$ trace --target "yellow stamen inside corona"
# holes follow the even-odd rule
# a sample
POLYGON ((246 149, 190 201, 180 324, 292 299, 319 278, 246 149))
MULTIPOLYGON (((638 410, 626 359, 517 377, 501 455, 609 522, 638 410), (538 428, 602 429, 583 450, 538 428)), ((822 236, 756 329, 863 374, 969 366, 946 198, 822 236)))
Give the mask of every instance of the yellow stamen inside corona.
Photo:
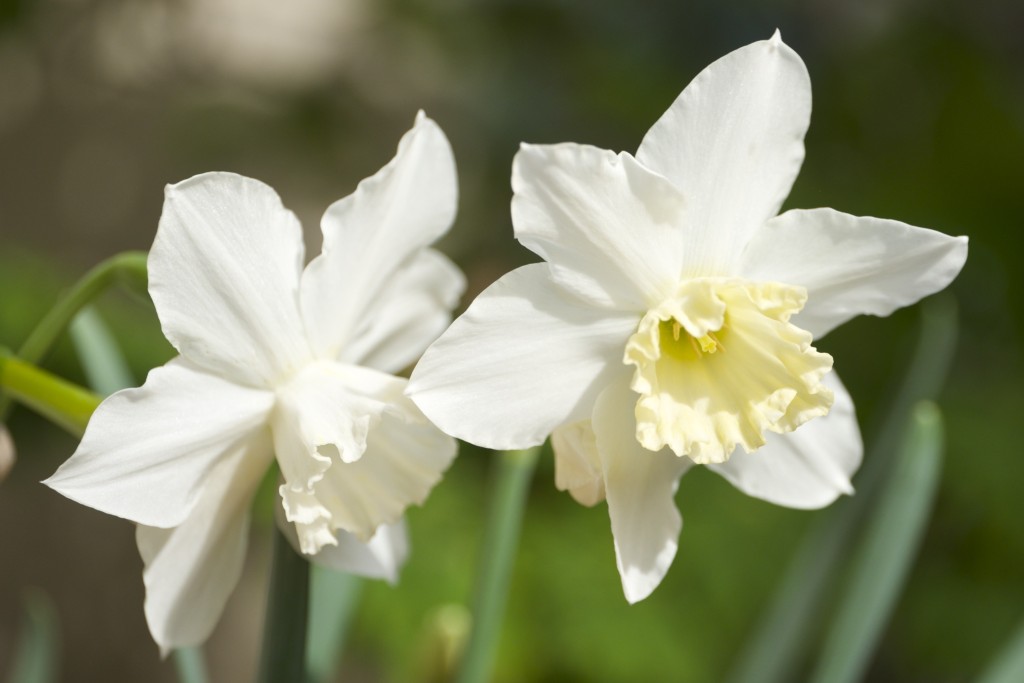
POLYGON ((813 349, 811 334, 789 323, 789 317, 801 309, 807 296, 802 288, 780 284, 706 278, 683 281, 674 297, 646 313, 625 349, 624 363, 636 366, 631 387, 639 395, 635 410, 638 442, 651 451, 667 447, 700 463, 724 462, 738 445, 749 453, 763 445, 765 431, 788 432, 810 419, 827 414, 833 399, 832 392, 820 382, 832 366, 832 358, 813 349))

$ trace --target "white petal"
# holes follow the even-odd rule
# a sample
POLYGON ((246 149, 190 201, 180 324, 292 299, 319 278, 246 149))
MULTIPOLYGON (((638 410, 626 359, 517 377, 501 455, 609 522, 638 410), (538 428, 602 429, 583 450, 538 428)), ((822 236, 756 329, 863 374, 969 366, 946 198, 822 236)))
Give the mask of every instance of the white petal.
POLYGON ((685 232, 686 273, 690 275, 734 275, 738 254, 753 232, 778 212, 797 175, 804 156, 803 138, 809 124, 811 97, 809 77, 801 58, 776 35, 770 40, 753 43, 724 56, 703 70, 687 87, 645 137, 636 155, 640 162, 671 180, 684 195, 687 205, 685 232))
POLYGON ((746 494, 788 507, 806 509, 820 508, 830 504, 841 494, 850 495, 854 492, 849 480, 861 463, 863 447, 851 397, 834 372, 825 377, 825 383, 834 391, 835 401, 827 416, 814 419, 788 434, 769 434, 765 446, 751 453, 736 451, 726 463, 708 466, 746 494))
POLYGON ((359 461, 352 463, 334 463, 315 486, 315 496, 330 513, 332 527, 353 533, 359 540, 370 541, 382 524, 396 524, 410 505, 423 503, 430 491, 454 459, 457 448, 455 441, 428 422, 410 401, 406 400, 404 404, 392 406, 393 410, 383 415, 378 425, 370 432, 365 453, 359 461))
POLYGON ((359 460, 366 450, 368 434, 380 421, 383 413, 396 401, 407 401, 402 394, 406 381, 369 369, 321 360, 308 366, 288 384, 279 389, 272 419, 273 438, 278 462, 285 481, 280 490, 288 520, 296 524, 299 531, 300 545, 304 553, 313 554, 325 545, 335 543, 330 513, 313 489, 330 467, 359 460))
POLYGON ((0 424, 0 481, 6 478, 15 461, 15 447, 8 431, 4 425, 0 424))
POLYGON ((548 146, 522 145, 513 162, 512 181, 513 188, 512 215, 516 238, 550 263, 556 282, 600 306, 622 310, 644 310, 669 294, 677 281, 682 259, 680 227, 683 209, 682 195, 667 180, 640 165, 629 153, 618 154, 594 147, 568 143, 548 146))
POLYGON ((647 597, 660 583, 672 562, 676 553, 682 520, 674 501, 679 479, 692 463, 689 458, 676 456, 666 449, 654 452, 645 449, 636 441, 633 408, 637 397, 628 389, 628 372, 600 395, 594 408, 593 424, 604 475, 606 495, 614 540, 617 563, 625 595, 629 603, 635 603, 647 597))
POLYGON ((299 278, 304 257, 301 228, 295 216, 283 206, 275 191, 259 181, 228 173, 207 173, 167 187, 159 229, 148 259, 149 288, 166 337, 187 359, 213 372, 253 386, 265 386, 301 367, 309 355, 298 307, 299 278))
POLYGON ((856 315, 865 314, 883 316, 944 288, 956 277, 966 260, 968 241, 966 237, 953 237, 928 229, 915 227, 893 220, 853 216, 829 209, 790 210, 767 223, 752 239, 743 255, 743 276, 751 279, 772 280, 803 286, 809 291, 807 305, 793 320, 794 324, 809 331, 817 338, 856 315))
POLYGON ((465 279, 462 273, 447 257, 432 249, 425 249, 414 257, 407 266, 398 270, 388 282, 384 284, 373 307, 364 318, 353 337, 340 354, 340 361, 370 367, 389 373, 398 372, 415 362, 423 352, 451 323, 452 312, 465 288, 465 279))
POLYGON ((558 490, 568 491, 576 501, 585 506, 592 506, 605 499, 604 475, 591 420, 584 420, 556 428, 551 435, 551 442, 555 458, 555 485, 558 490))
MULTIPOLYGON (((312 562, 332 570, 373 579, 382 579, 392 584, 397 583, 400 571, 408 556, 409 548, 408 535, 405 521, 404 517, 395 524, 382 525, 368 542, 362 542, 352 534, 344 531, 335 531, 336 543, 324 546, 319 552, 308 559, 312 562)), ((278 504, 276 520, 281 531, 296 551, 301 552, 300 546, 294 525, 286 520, 282 507, 278 504)))
POLYGON ((262 428, 275 399, 271 393, 240 386, 199 370, 180 358, 151 371, 143 387, 119 391, 103 401, 91 419, 77 451, 44 483, 70 499, 104 512, 150 526, 166 528, 181 524, 189 515, 212 468, 237 444, 262 428))
POLYGON ((321 358, 337 358, 366 316, 374 316, 380 290, 415 253, 443 235, 454 220, 457 202, 457 182, 454 160, 449 143, 438 125, 420 112, 413 127, 401 140, 396 156, 374 176, 361 182, 354 193, 330 206, 322 219, 323 253, 308 265, 302 281, 302 311, 314 350, 321 358))
POLYGON ((622 368, 622 351, 640 316, 631 314, 615 314, 587 307, 554 284, 546 264, 533 264, 511 271, 483 292, 424 355, 413 372, 408 392, 427 416, 445 431, 468 442, 499 450, 526 448, 542 443, 556 426, 588 417, 596 397, 616 369, 622 368))
POLYGON ((196 506, 182 524, 168 530, 139 525, 136 534, 137 544, 145 566, 143 577, 146 588, 145 612, 151 633, 165 655, 172 648, 202 644, 213 630, 242 571, 247 543, 250 503, 255 491, 272 460, 272 452, 266 433, 238 446, 210 471, 196 506))

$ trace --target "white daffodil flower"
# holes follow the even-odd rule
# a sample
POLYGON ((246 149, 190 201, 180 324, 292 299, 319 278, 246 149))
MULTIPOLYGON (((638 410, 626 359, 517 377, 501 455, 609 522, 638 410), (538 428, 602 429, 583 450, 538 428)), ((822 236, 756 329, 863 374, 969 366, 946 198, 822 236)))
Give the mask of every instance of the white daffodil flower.
POLYGON ((556 485, 587 506, 606 499, 624 591, 630 603, 643 599, 659 584, 675 555, 682 522, 673 500, 680 476, 695 464, 708 466, 748 494, 790 507, 817 508, 852 490, 849 479, 861 461, 862 446, 851 399, 831 370, 833 358, 815 349, 811 342, 857 314, 885 315, 949 285, 966 260, 967 240, 889 220, 855 217, 827 209, 779 211, 801 166, 811 106, 809 77, 801 58, 776 35, 730 53, 701 72, 646 135, 635 156, 576 144, 523 145, 514 160, 512 214, 517 240, 547 261, 513 270, 482 293, 425 354, 412 375, 408 392, 428 417, 450 434, 485 447, 504 450, 532 447, 551 435, 556 458, 556 485))
POLYGON ((421 112, 390 163, 326 211, 322 220, 323 252, 303 269, 304 250, 300 223, 268 185, 229 173, 202 174, 167 188, 163 213, 149 259, 149 289, 165 334, 181 355, 150 373, 143 387, 121 391, 106 399, 94 414, 77 452, 45 483, 75 501, 138 523, 137 543, 145 565, 146 615, 153 636, 163 649, 203 642, 212 630, 242 570, 252 495, 275 458, 281 471, 282 528, 302 553, 333 568, 394 580, 407 551, 402 514, 411 503, 421 504, 455 456, 456 442, 433 426, 403 393, 407 381, 392 374, 410 365, 447 325, 465 284, 462 274, 445 256, 427 247, 450 227, 456 211, 457 179, 451 148, 441 129, 421 112))

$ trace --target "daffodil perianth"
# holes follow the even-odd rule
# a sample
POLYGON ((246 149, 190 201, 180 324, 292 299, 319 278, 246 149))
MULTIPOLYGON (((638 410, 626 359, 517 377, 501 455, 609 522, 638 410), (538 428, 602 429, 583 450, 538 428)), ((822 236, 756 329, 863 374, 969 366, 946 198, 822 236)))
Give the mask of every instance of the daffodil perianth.
POLYGON ((850 478, 860 464, 862 447, 851 399, 832 371, 832 357, 816 350, 813 341, 857 314, 885 315, 949 285, 966 260, 967 240, 889 220, 853 216, 826 209, 779 211, 800 169, 811 108, 810 82, 803 62, 777 35, 744 47, 716 61, 695 78, 644 138, 635 156, 577 144, 523 145, 512 164, 512 217, 517 239, 546 261, 514 270, 485 290, 425 354, 411 377, 409 393, 426 415, 451 435, 494 449, 527 448, 551 436, 556 458, 556 485, 587 506, 606 499, 624 591, 630 603, 643 599, 660 583, 675 555, 682 521, 673 499, 682 473, 694 465, 706 465, 750 495, 791 507, 818 508, 851 491, 850 478))
POLYGON ((181 355, 150 372, 143 387, 114 393, 96 409, 77 452, 45 483, 73 500, 138 523, 137 543, 145 564, 146 616, 155 641, 164 649, 200 643, 209 635, 239 577, 245 552, 250 502, 257 486, 275 459, 282 475, 279 523, 294 545, 314 561, 345 571, 394 580, 407 552, 403 513, 409 505, 422 502, 455 456, 456 442, 432 426, 403 392, 407 381, 392 374, 408 366, 445 327, 465 284, 460 271, 429 245, 447 231, 455 216, 457 192, 455 167, 449 143, 438 126, 420 113, 391 162, 326 211, 322 220, 323 252, 305 267, 301 225, 268 185, 229 173, 206 173, 168 187, 163 212, 148 264, 149 289, 165 334, 181 355))

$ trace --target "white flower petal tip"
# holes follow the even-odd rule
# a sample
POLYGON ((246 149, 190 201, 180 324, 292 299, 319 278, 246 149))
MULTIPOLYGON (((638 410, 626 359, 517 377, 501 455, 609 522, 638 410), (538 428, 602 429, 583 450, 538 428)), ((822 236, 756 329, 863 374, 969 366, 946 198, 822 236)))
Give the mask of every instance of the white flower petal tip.
POLYGON ((634 397, 628 386, 627 378, 622 376, 603 391, 595 405, 593 427, 604 484, 618 567, 626 599, 632 604, 644 599, 659 585, 674 559, 682 526, 682 518, 673 501, 680 478, 692 464, 691 459, 676 456, 666 450, 655 453, 645 449, 636 440, 632 432, 633 420, 629 410, 634 397))
POLYGON ((911 226, 894 220, 852 216, 832 209, 790 210, 769 221, 747 245, 742 257, 742 268, 748 277, 761 280, 782 280, 805 288, 809 294, 807 304, 794 321, 818 338, 856 315, 865 314, 887 316, 897 309, 943 289, 953 281, 965 264, 968 251, 968 238, 950 236, 933 230, 911 226))
POLYGON ((462 292, 462 278, 446 259, 423 260, 427 247, 447 232, 455 218, 458 199, 457 175, 452 148, 437 123, 420 113, 413 128, 404 135, 393 158, 375 174, 359 183, 354 193, 332 204, 322 217, 323 253, 310 263, 302 277, 301 307, 311 345, 317 355, 394 372, 411 362, 443 330, 451 313, 453 289, 462 292), (347 292, 348 305, 340 309, 335 304, 339 292, 347 292), (374 350, 384 345, 392 346, 372 357, 374 350), (389 315, 377 315, 378 307, 387 308, 389 315))
POLYGON ((151 371, 143 387, 120 391, 105 399, 93 414, 78 449, 44 484, 78 503, 148 526, 167 528, 182 524, 195 505, 211 469, 240 442, 260 431, 274 403, 272 392, 240 386, 195 368, 179 358, 151 371))
POLYGON ((15 459, 15 450, 14 443, 8 431, 4 425, 0 424, 0 481, 5 479, 14 465, 15 459))

